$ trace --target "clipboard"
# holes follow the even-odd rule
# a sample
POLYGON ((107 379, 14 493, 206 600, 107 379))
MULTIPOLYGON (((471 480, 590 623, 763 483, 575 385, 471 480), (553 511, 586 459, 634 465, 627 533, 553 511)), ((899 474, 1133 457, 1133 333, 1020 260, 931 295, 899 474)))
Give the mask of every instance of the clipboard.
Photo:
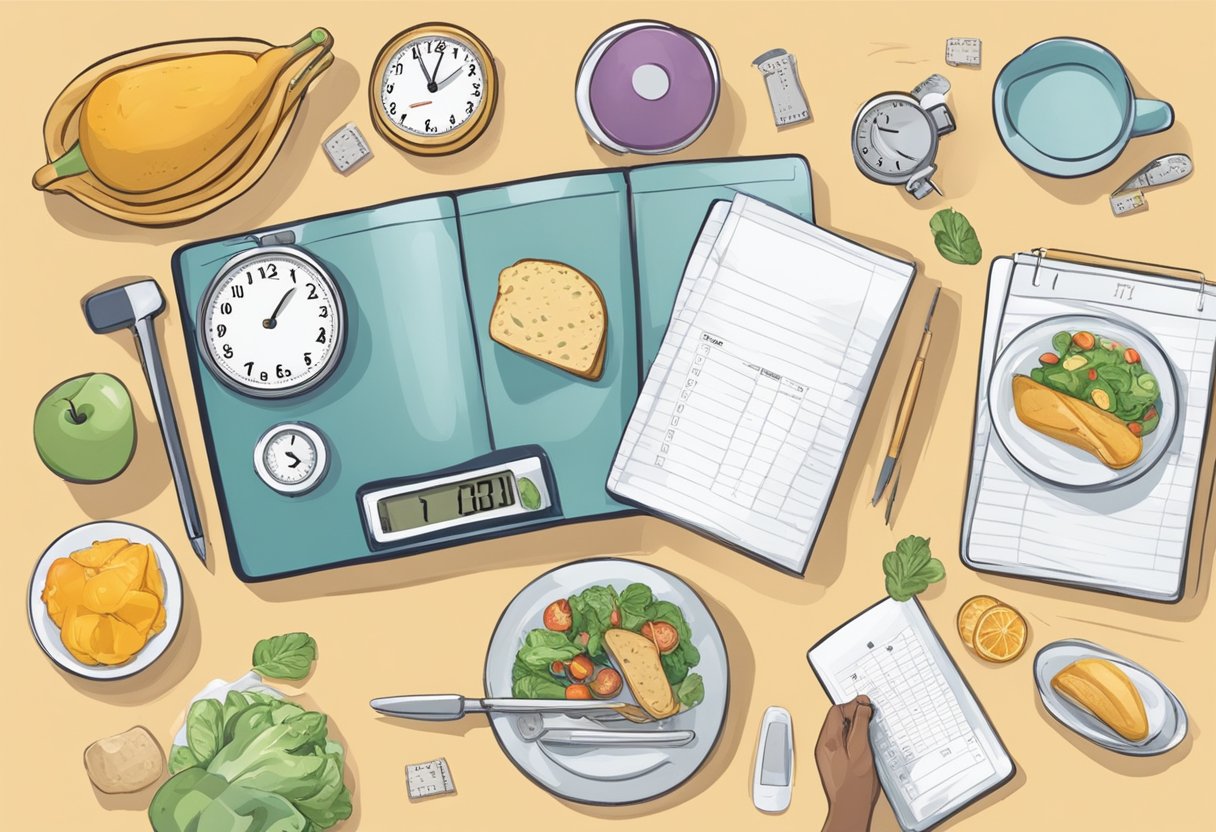
POLYGON ((973 442, 962 528, 961 555, 964 564, 976 570, 1174 604, 1186 595, 1188 575, 1200 573, 1189 555, 1203 552, 1213 490, 1213 375, 1216 371, 1212 342, 1216 342, 1215 308, 1216 284, 1199 271, 1089 253, 1043 247, 992 261, 979 366, 973 442), (986 394, 996 358, 1021 327, 1054 315, 1087 312, 1125 317, 1172 339, 1177 346, 1169 356, 1186 380, 1185 410, 1178 419, 1191 422, 1151 478, 1146 477, 1114 490, 1080 493, 1047 484, 1023 469, 995 436, 986 394), (1100 536, 1144 519, 1154 524, 1152 553, 1139 551, 1135 540, 1115 546, 1127 558, 1097 558, 1100 536), (1149 518, 1135 514, 1136 498, 1167 506, 1149 518), (1135 573, 1134 562, 1161 573, 1148 579, 1148 569, 1135 573), (1194 294, 1194 304, 1177 294, 1180 289, 1194 294), (1114 502, 1102 495, 1119 495, 1114 502))

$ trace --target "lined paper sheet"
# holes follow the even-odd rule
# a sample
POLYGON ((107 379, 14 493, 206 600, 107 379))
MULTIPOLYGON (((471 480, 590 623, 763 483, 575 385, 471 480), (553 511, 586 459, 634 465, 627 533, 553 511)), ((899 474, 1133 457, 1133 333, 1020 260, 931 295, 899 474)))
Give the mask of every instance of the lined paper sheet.
POLYGON ((914 266, 878 254, 750 197, 739 195, 731 202, 714 204, 688 262, 665 338, 629 421, 608 480, 608 489, 616 496, 693 527, 792 571, 803 571, 875 373, 914 274, 914 266))
POLYGON ((926 829, 1006 780, 1012 774, 1013 764, 960 673, 947 654, 917 601, 897 602, 888 598, 846 623, 811 649, 807 657, 834 704, 842 704, 861 694, 868 696, 875 707, 869 735, 880 780, 903 829, 926 829))
POLYGON ((963 558, 976 568, 1072 584, 1155 600, 1176 600, 1181 597, 1213 372, 1213 352, 1216 347, 1216 296, 1198 310, 1198 284, 1045 259, 1036 278, 1034 255, 993 261, 977 400, 975 441, 963 533, 963 558), (1134 322, 1155 336, 1177 371, 1183 408, 1177 435, 1160 463, 1139 479, 1120 487, 1096 493, 1079 493, 1048 486, 1020 468, 993 434, 985 393, 994 359, 1021 330, 1051 316, 1073 313, 1117 316, 1134 322))

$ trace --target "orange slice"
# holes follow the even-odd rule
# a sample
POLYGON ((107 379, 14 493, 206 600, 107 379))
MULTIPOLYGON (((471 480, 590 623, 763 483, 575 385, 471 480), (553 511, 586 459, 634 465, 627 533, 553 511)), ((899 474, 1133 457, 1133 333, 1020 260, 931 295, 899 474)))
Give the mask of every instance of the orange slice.
POLYGON ((977 595, 967 600, 961 607, 957 616, 957 626, 959 634, 966 645, 972 646, 974 642, 975 625, 982 613, 1000 603, 998 599, 985 595, 977 595))
POLYGON ((975 625, 973 645, 977 653, 986 660, 1001 663, 1011 661, 1019 656, 1025 648, 1028 634, 1026 621, 1017 611, 1003 604, 997 604, 981 613, 975 625))

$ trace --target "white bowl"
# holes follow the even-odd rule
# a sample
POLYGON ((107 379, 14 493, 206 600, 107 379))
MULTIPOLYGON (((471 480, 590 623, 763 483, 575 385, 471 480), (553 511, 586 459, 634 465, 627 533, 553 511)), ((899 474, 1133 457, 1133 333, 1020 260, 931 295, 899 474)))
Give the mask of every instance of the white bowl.
POLYGON ((146 529, 132 524, 115 521, 102 521, 83 525, 67 531, 52 543, 39 559, 30 581, 28 616, 32 632, 44 653, 61 668, 80 677, 99 680, 115 680, 129 677, 144 670, 165 653, 180 627, 183 604, 183 589, 181 575, 175 560, 163 541, 146 529), (59 628, 50 617, 41 596, 51 564, 57 559, 89 547, 94 541, 124 538, 134 543, 150 544, 163 578, 166 620, 164 629, 149 639, 145 646, 128 661, 120 665, 87 665, 77 660, 62 643, 59 628))

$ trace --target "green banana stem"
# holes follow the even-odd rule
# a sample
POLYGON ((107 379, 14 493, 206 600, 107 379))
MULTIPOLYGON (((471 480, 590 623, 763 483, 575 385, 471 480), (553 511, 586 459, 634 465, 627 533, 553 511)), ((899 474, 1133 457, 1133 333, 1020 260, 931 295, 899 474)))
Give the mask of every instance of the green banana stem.
POLYGON ((291 46, 293 54, 297 56, 305 52, 314 47, 323 43, 330 38, 328 31, 322 28, 316 28, 291 46))
POLYGON ((36 172, 33 179, 34 188, 42 190, 59 179, 82 174, 89 170, 88 162, 83 155, 78 141, 65 153, 57 159, 45 165, 36 172))
POLYGON ((292 90, 321 63, 332 48, 332 40, 328 31, 322 28, 316 28, 300 41, 293 45, 293 52, 298 56, 314 46, 325 44, 324 48, 305 66, 301 69, 288 85, 288 91, 292 90))

